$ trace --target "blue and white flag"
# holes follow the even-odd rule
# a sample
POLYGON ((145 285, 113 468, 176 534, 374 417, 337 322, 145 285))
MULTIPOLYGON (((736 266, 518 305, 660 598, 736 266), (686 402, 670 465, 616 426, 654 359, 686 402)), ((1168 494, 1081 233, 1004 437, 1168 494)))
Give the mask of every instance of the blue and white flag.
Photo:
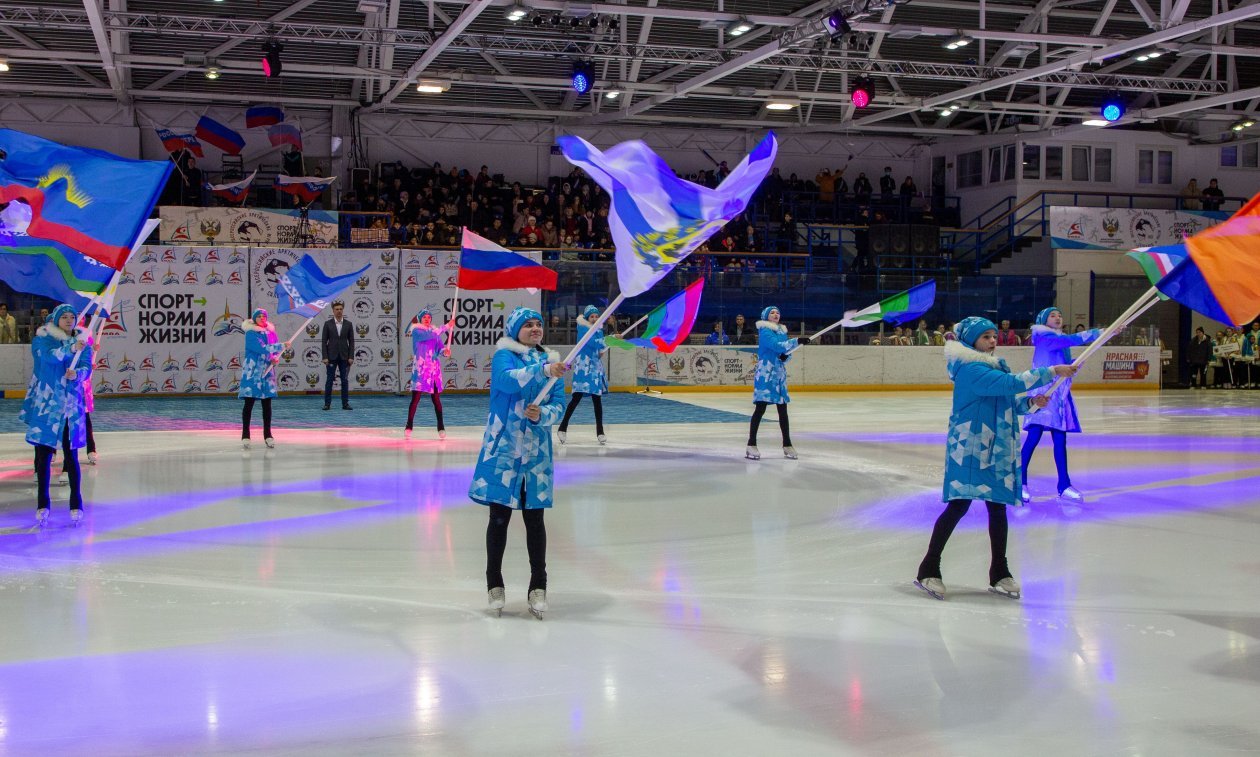
POLYGON ((301 260, 280 277, 275 292, 277 299, 277 314, 293 312, 307 318, 313 318, 339 294, 350 286, 366 271, 370 268, 370 264, 353 273, 332 277, 327 276, 309 255, 304 255, 301 260))
POLYGON ((611 197, 609 224, 615 246, 620 293, 630 298, 647 290, 733 218, 745 210, 751 198, 769 172, 777 152, 777 140, 770 132, 715 190, 678 178, 672 169, 642 141, 627 141, 603 152, 581 138, 569 136, 558 139, 566 159, 587 172, 611 197))

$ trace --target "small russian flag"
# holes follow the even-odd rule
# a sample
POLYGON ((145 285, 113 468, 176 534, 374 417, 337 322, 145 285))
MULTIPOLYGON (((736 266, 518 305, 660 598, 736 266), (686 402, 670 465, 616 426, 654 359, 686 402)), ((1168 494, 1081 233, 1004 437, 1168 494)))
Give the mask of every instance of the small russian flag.
POLYGON ((296 125, 285 123, 281 123, 270 127, 268 130, 268 136, 269 140, 273 146, 277 147, 284 144, 288 144, 292 145, 300 152, 303 148, 302 138, 300 129, 296 125))
POLYGON ((556 290, 559 281, 556 272, 526 257, 503 248, 465 228, 461 248, 458 287, 470 290, 535 289, 556 290))
POLYGON ((257 173, 257 169, 246 178, 238 182, 218 185, 213 185, 207 182, 205 186, 215 195, 224 198, 231 202, 238 203, 242 202, 247 197, 253 181, 257 173))
POLYGON ((254 106, 248 108, 246 112, 246 128, 255 128, 274 125, 285 121, 285 114, 280 108, 272 106, 254 106))
POLYGON ((312 202, 316 199, 335 181, 335 177, 295 177, 283 175, 277 175, 275 185, 279 191, 299 197, 306 203, 312 202))
POLYGON ((166 128, 156 127, 154 128, 168 153, 174 154, 186 149, 199 158, 204 157, 202 146, 195 136, 191 134, 178 134, 166 128))
POLYGON ((238 155, 246 142, 241 135, 229 127, 203 115, 197 123, 195 134, 197 138, 214 146, 231 155, 238 155))

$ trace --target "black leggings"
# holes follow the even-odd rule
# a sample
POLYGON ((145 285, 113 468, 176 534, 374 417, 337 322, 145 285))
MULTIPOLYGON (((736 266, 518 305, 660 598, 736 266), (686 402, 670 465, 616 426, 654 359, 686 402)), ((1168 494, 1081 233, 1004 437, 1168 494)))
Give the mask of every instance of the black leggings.
MULTIPOLYGON (((559 431, 567 431, 570 419, 581 400, 585 395, 584 393, 574 392, 558 428, 559 431)), ((591 397, 593 404, 597 435, 604 435, 602 404, 602 396, 597 394, 592 394, 591 397)))
POLYGON ((1055 429, 1049 429, 1040 425, 1031 425, 1026 428, 1027 435, 1022 449, 1021 460, 1021 468, 1022 480, 1026 483, 1028 479, 1028 467, 1033 453, 1042 437, 1044 431, 1049 431, 1052 437, 1056 467, 1058 476, 1058 492, 1061 493, 1072 485, 1068 469, 1066 442, 1067 438, 1067 432, 1055 429))
POLYGON ((96 447, 94 439, 93 428, 90 413, 85 413, 86 437, 86 452, 89 454, 96 452, 96 447))
MULTIPOLYGON (((425 393, 413 390, 409 408, 407 422, 405 428, 407 430, 412 430, 414 418, 420 398, 425 393)), ((432 393, 430 394, 436 417, 437 430, 444 430, 443 415, 443 407, 438 393, 432 393)))
MULTIPOLYGON (((970 508, 971 500, 958 499, 949 501, 946 508, 936 521, 927 552, 918 569, 917 581, 930 577, 941 578, 940 562, 944 547, 958 523, 970 508)), ((1006 558, 1006 551, 1008 535, 1006 505, 986 501, 989 519, 989 531, 991 546, 991 563, 989 573, 990 585, 994 585, 1000 580, 1011 576, 1006 558)))
MULTIPOLYGON (((756 402, 754 412, 751 420, 748 446, 757 446, 757 437, 759 425, 769 403, 763 402, 756 402)), ((784 448, 792 446, 787 408, 787 404, 776 404, 784 448)))
MULTIPOLYGON (((255 398, 247 397, 244 401, 244 405, 242 413, 242 439, 246 440, 250 438, 250 424, 255 398)), ((272 414, 272 398, 265 398, 261 400, 263 423, 263 431, 265 439, 272 438, 271 426, 272 414)))
MULTIPOLYGON (((502 564, 507 542, 508 527, 513 511, 511 507, 491 503, 486 534, 487 564, 486 576, 488 589, 504 586, 502 564)), ((546 557, 547 540, 544 519, 544 509, 522 509, 522 515, 526 530, 526 542, 531 572, 528 590, 541 589, 545 590, 547 586, 546 557)), ((521 504, 525 502, 524 487, 522 487, 521 504)))
MULTIPOLYGON (((63 424, 62 446, 64 461, 63 471, 68 475, 70 487, 70 508, 74 510, 84 508, 81 492, 81 473, 76 451, 71 449, 69 424, 63 424)), ((34 466, 37 479, 37 508, 42 509, 49 509, 51 505, 50 491, 51 463, 56 448, 50 446, 35 445, 34 466)))
POLYGON ((1202 388, 1206 387, 1207 371, 1207 364, 1191 364, 1190 366, 1192 377, 1192 386, 1196 386, 1202 388))

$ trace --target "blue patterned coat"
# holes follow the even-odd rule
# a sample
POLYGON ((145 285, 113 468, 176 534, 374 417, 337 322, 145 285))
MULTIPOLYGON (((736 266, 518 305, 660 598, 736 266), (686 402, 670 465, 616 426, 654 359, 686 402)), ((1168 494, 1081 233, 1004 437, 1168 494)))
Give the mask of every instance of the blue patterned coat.
MULTIPOLYGON (((1033 325, 1031 332, 1031 344, 1035 347, 1031 366, 1039 368, 1072 363, 1071 347, 1086 345, 1096 340, 1101 333, 1098 329, 1068 335, 1044 325, 1033 325)), ((1072 378, 1066 378, 1055 390, 1045 408, 1037 409, 1027 415, 1022 422, 1025 428, 1035 425, 1066 432, 1080 432, 1081 428, 1071 392, 1072 378)), ((1030 393, 1031 396, 1047 393, 1048 386, 1030 393)))
POLYGON ((71 449, 78 449, 86 446, 86 430, 83 386, 90 376, 94 358, 91 346, 85 345, 81 356, 75 365, 76 379, 67 381, 64 375, 74 358, 73 346, 75 339, 54 325, 45 323, 37 332, 31 346, 34 368, 19 417, 29 428, 25 438, 29 444, 55 447, 62 445, 62 429, 69 423, 71 449))
POLYGON ((541 416, 537 423, 529 421, 523 413, 549 379, 544 372, 546 364, 561 361, 558 353, 528 348, 515 340, 504 337, 499 339, 493 360, 489 417, 469 491, 470 499, 480 504, 500 504, 516 509, 551 508, 553 500, 553 453, 550 427, 559 422, 563 414, 565 393, 563 380, 558 381, 540 404, 541 416), (523 483, 528 499, 523 503, 519 500, 523 483))
POLYGON ((758 331, 758 360, 754 377, 754 386, 753 401, 775 404, 785 404, 790 402, 787 387, 787 374, 786 361, 779 360, 779 356, 796 347, 798 343, 797 338, 788 338, 786 325, 759 320, 756 324, 758 331))
POLYGON ((434 394, 443 392, 443 381, 441 359, 445 345, 443 334, 453 322, 437 329, 413 325, 411 331, 414 358, 411 379, 412 390, 434 394))
POLYGON ((1014 376, 1003 359, 982 353, 954 340, 944 347, 948 373, 954 385, 946 454, 943 501, 958 499, 977 499, 1017 506, 1022 485, 1019 455, 1019 430, 1017 416, 1028 412, 1031 406, 1030 398, 1016 396, 1054 380, 1054 370, 1049 367, 1035 368, 1014 376))
POLYGON ((253 398, 262 399, 277 397, 277 381, 276 370, 267 371, 284 349, 284 344, 278 341, 273 324, 269 322, 266 329, 261 328, 252 320, 247 319, 242 324, 246 347, 242 368, 238 398, 253 398))
MULTIPOLYGON (((603 396, 608 390, 607 374, 602 358, 603 353, 607 350, 604 333, 601 331, 592 337, 578 354, 573 363, 572 392, 603 396)), ((579 340, 590 330, 591 324, 584 317, 578 316, 577 321, 577 336, 579 340)))

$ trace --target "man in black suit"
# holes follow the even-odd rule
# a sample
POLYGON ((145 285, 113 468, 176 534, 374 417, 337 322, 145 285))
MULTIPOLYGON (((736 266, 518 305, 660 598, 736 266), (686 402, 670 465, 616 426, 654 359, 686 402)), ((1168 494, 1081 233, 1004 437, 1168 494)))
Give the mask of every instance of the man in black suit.
POLYGON ((322 359, 327 368, 323 410, 330 410, 333 384, 335 374, 340 371, 342 410, 350 410, 348 372, 353 362, 355 347, 354 329, 351 322, 343 318, 345 304, 339 300, 333 303, 332 310, 333 316, 324 323, 322 334, 322 359))

